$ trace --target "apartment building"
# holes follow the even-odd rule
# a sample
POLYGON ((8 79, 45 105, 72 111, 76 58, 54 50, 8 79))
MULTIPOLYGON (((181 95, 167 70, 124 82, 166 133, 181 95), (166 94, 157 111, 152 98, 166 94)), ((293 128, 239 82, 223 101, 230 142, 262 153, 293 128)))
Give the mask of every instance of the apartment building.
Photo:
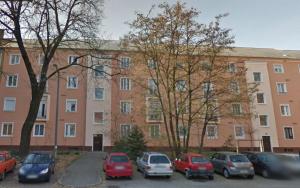
MULTIPOLYGON (((118 41, 109 41, 107 45, 101 50, 89 57, 77 60, 90 66, 93 65, 93 69, 82 70, 75 66, 62 72, 60 77, 58 142, 59 148, 83 149, 97 151, 109 149, 117 139, 128 135, 133 126, 139 126, 143 131, 149 147, 158 148, 164 148, 168 146, 165 129, 161 116, 155 113, 152 109, 158 102, 151 94, 149 90, 138 83, 142 83, 151 88, 153 84, 143 65, 134 62, 131 51, 125 51, 120 48, 118 41)), ((253 94, 253 104, 234 104, 227 110, 237 112, 247 111, 251 112, 253 116, 240 119, 226 117, 220 118, 217 123, 208 126, 204 144, 206 148, 220 148, 230 141, 234 147, 238 143, 240 147, 248 148, 253 146, 257 148, 262 147, 267 151, 300 151, 299 133, 300 115, 300 100, 298 96, 300 89, 297 83, 300 79, 300 51, 284 51, 272 49, 242 48, 237 48, 222 54, 230 65, 232 70, 236 69, 235 65, 245 66, 247 70, 245 77, 245 83, 238 83, 242 85, 257 84, 257 92, 253 94)), ((18 147, 20 139, 21 128, 27 114, 29 102, 31 97, 28 77, 16 44, 3 47, 3 60, 1 65, 4 73, 0 81, 0 147, 18 147)), ((32 132, 32 147, 41 148, 52 148, 54 144, 56 104, 57 77, 53 76, 48 82, 47 89, 41 102, 38 117, 32 132)), ((84 53, 85 48, 71 49, 61 47, 57 52, 53 61, 60 65, 72 63, 80 53, 84 53)), ((30 56, 36 73, 40 70, 42 60, 40 49, 30 48, 30 56)), ((198 147, 200 136, 199 129, 192 128, 190 147, 198 147)), ((55 67, 49 67, 53 71, 55 67)))

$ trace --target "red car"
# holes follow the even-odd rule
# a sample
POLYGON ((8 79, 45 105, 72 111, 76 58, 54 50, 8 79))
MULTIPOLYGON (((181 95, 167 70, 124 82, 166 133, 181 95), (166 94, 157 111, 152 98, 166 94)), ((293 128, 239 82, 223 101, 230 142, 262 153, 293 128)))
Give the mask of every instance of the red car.
POLYGON ((130 162, 129 158, 126 153, 110 153, 105 157, 103 165, 103 171, 104 171, 106 175, 106 179, 110 179, 112 177, 126 177, 131 178, 133 173, 133 169, 131 161, 130 162))
POLYGON ((8 151, 3 151, 1 152, 0 150, 0 178, 2 181, 5 177, 5 174, 8 172, 13 171, 16 165, 16 159, 12 157, 11 156, 8 151))
POLYGON ((200 154, 190 153, 185 153, 187 154, 183 154, 173 162, 175 170, 180 172, 185 173, 186 178, 189 179, 192 177, 199 176, 206 176, 211 180, 215 179, 214 178, 213 171, 213 166, 211 162, 204 156, 200 154))

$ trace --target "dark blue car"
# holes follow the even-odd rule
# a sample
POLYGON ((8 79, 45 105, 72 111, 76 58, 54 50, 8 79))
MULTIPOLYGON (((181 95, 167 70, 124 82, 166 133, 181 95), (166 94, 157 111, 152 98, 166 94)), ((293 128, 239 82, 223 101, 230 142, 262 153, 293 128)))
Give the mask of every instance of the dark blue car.
POLYGON ((51 154, 47 153, 36 152, 34 153, 30 153, 25 159, 22 163, 22 165, 19 170, 18 175, 19 182, 38 181, 50 181, 51 176, 54 172, 55 161, 51 154))

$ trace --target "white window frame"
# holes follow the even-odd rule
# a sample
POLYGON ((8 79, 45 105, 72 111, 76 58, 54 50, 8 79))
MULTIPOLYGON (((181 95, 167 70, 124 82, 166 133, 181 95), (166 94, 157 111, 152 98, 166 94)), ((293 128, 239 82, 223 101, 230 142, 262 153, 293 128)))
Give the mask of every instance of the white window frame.
POLYGON ((129 69, 131 65, 131 58, 126 56, 122 56, 121 58, 120 56, 119 67, 122 69, 129 69), (128 67, 126 66, 122 66, 124 65, 122 60, 124 59, 128 59, 128 67))
POLYGON ((123 123, 124 124, 120 124, 120 137, 127 137, 130 133, 132 129, 132 125, 131 124, 127 124, 123 123), (130 130, 128 135, 122 135, 122 126, 126 126, 124 125, 129 126, 129 130, 130 130))
POLYGON ((298 64, 298 70, 300 74, 300 64, 298 64))
POLYGON ((230 82, 230 89, 232 93, 236 94, 240 94, 240 85, 238 81, 234 80, 233 80, 231 81, 230 82), (232 87, 233 85, 234 82, 236 84, 236 88, 238 90, 234 90, 235 88, 232 87))
POLYGON ((274 73, 279 74, 283 74, 284 73, 284 69, 283 64, 273 64, 273 69, 274 73), (276 70, 282 70, 278 72, 276 70))
POLYGON ((267 104, 266 101, 266 96, 264 92, 260 92, 256 93, 256 103, 259 104, 267 104), (263 94, 263 97, 264 103, 259 103, 257 99, 257 95, 259 94, 263 94))
POLYGON ((78 82, 78 77, 73 75, 69 75, 71 76, 67 76, 67 89, 78 89, 78 84, 79 80, 78 82), (70 78, 76 78, 76 87, 71 86, 69 85, 70 81, 69 83, 70 79, 69 81, 70 78))
POLYGON ((151 95, 156 95, 154 93, 158 91, 158 87, 156 83, 157 83, 157 80, 152 78, 148 78, 148 84, 147 82, 148 88, 148 93, 151 95), (150 87, 152 85, 150 83, 152 82, 152 80, 155 86, 155 88, 153 87, 154 88, 150 87))
POLYGON ((43 123, 35 123, 33 129, 32 133, 33 131, 33 137, 44 137, 45 135, 45 124, 43 123), (35 130, 37 125, 43 125, 44 128, 43 135, 37 135, 35 134, 35 130))
POLYGON ((234 133, 235 139, 245 139, 246 136, 245 133, 246 135, 245 131, 245 127, 241 125, 235 125, 234 128, 234 133), (237 133, 236 130, 237 127, 242 127, 243 131, 243 136, 237 136, 236 133, 237 133))
POLYGON ((120 90, 125 91, 130 91, 132 86, 131 83, 131 79, 128 77, 120 77, 119 83, 120 85, 120 90), (129 83, 128 84, 128 89, 124 87, 123 89, 122 86, 122 79, 127 79, 129 83))
POLYGON ((1 136, 4 137, 12 137, 13 136, 14 128, 14 122, 2 122, 1 129, 1 136), (4 135, 3 132, 4 128, 4 124, 11 124, 12 126, 12 128, 11 135, 4 135))
POLYGON ((183 92, 187 90, 187 81, 185 80, 177 80, 175 85, 176 89, 176 91, 181 92, 183 92), (185 83, 183 84, 179 84, 179 82, 185 83))
POLYGON ((43 65, 44 61, 41 60, 44 59, 44 55, 43 54, 39 54, 38 60, 38 64, 41 65, 43 65))
POLYGON ((149 127, 149 137, 152 139, 156 139, 160 138, 161 134, 160 133, 160 125, 158 124, 150 124, 149 127), (152 129, 151 130, 152 126, 154 126, 158 127, 158 135, 157 137, 153 136, 155 137, 152 136, 152 131, 151 133, 152 129))
POLYGON ((101 64, 96 64, 95 66, 94 64, 93 76, 96 78, 101 78, 105 76, 105 65, 101 64), (103 67, 102 72, 98 71, 95 70, 97 70, 96 67, 103 67), (98 74, 100 75, 95 75, 98 74))
POLYGON ((291 112, 290 105, 288 104, 280 104, 280 112, 281 116, 287 117, 291 116, 291 112), (281 107, 283 106, 287 106, 288 107, 287 110, 288 108, 288 113, 286 114, 282 114, 281 107))
POLYGON ((44 95, 41 100, 40 103, 38 113, 37 120, 48 120, 49 116, 49 109, 50 105, 49 107, 50 101, 49 103, 50 97, 50 95, 44 95), (42 99, 46 98, 47 99, 45 105, 45 113, 46 111, 45 115, 46 117, 44 118, 43 116, 39 116, 40 114, 40 108, 43 103, 41 103, 45 101, 42 99))
POLYGON ((94 94, 93 92, 94 98, 94 100, 101 101, 105 100, 105 88, 103 87, 95 87, 94 90, 94 94), (99 100, 96 96, 96 89, 103 89, 103 95, 101 96, 104 96, 100 99, 99 97, 99 100))
POLYGON ((78 104, 78 100, 76 99, 66 99, 66 107, 65 112, 72 113, 77 112, 78 104), (68 111, 68 102, 72 102, 72 101, 76 103, 75 107, 75 111, 68 111))
POLYGON ((130 100, 120 100, 120 113, 123 114, 130 114, 132 111, 132 101, 130 100), (122 112, 122 103, 128 103, 129 105, 129 112, 122 112))
POLYGON ((21 59, 21 55, 19 54, 10 54, 9 58, 10 56, 9 61, 9 65, 16 65, 20 64, 21 59), (19 57, 19 61, 16 63, 12 63, 12 56, 18 56, 19 57))
POLYGON ((227 66, 227 72, 232 73, 238 72, 237 71, 237 67, 235 63, 233 62, 229 62, 227 66), (234 69, 233 71, 231 67, 229 66, 233 65, 234 69))
POLYGON ((19 77, 18 74, 9 74, 11 75, 7 75, 6 78, 6 87, 9 88, 17 88, 18 86, 18 81, 19 77), (14 85, 10 86, 9 83, 9 77, 11 77, 11 76, 15 77, 16 75, 16 85, 14 85))
POLYGON ((150 69, 156 69, 157 67, 157 62, 152 59, 148 59, 147 62, 147 67, 150 69))
POLYGON ((149 119, 149 115, 150 111, 149 109, 150 103, 149 101, 152 99, 154 99, 158 100, 158 98, 156 97, 147 97, 146 100, 146 122, 163 122, 163 115, 161 111, 161 119, 159 120, 153 120, 149 119))
POLYGON ((276 82, 276 90, 278 94, 287 94, 288 92, 287 87, 287 83, 285 82, 276 82), (277 87, 281 84, 283 84, 283 86, 284 92, 280 92, 279 89, 279 87, 277 87))
POLYGON ((77 137, 76 136, 76 125, 77 127, 76 123, 65 123, 64 126, 64 137, 71 138, 77 137), (66 135, 66 131, 67 125, 74 125, 75 129, 74 131, 74 135, 66 135))
POLYGON ((231 103, 232 114, 235 116, 241 116, 243 114, 243 110, 242 105, 241 103, 231 103), (240 114, 236 114, 232 113, 235 112, 233 110, 233 106, 234 104, 238 104, 240 107, 240 114))
POLYGON ((283 132, 285 140, 295 140, 294 128, 291 126, 284 126, 283 128, 283 132), (291 128, 292 130, 293 138, 292 139, 288 138, 286 138, 285 129, 286 128, 291 128))
POLYGON ((16 110, 16 97, 4 97, 3 107, 3 111, 6 112, 15 112, 16 110), (13 110, 9 111, 11 110, 6 110, 6 104, 7 100, 14 100, 15 101, 15 105, 14 110, 13 110))
POLYGON ((94 111, 93 114, 93 123, 96 124, 104 124, 104 111, 94 111), (95 113, 102 113, 102 121, 100 122, 96 122, 95 119, 95 113))
POLYGON ((264 79, 263 80, 263 76, 262 72, 260 72, 254 71, 256 72, 252 72, 253 80, 254 82, 258 83, 262 83, 264 79), (260 73, 260 81, 255 81, 254 73, 260 73))
POLYGON ((258 115, 259 123, 260 127, 269 127, 269 115, 265 114, 260 114, 258 115), (266 116, 266 122, 267 124, 266 125, 262 125, 260 119, 261 116, 266 116))
POLYGON ((206 130, 206 135, 208 139, 217 139, 218 137, 218 126, 216 125, 207 125, 206 130), (213 136, 209 136, 208 133, 208 127, 214 127, 214 131, 215 135, 213 136))
POLYGON ((79 60, 80 60, 78 57, 80 56, 76 55, 69 55, 68 58, 68 65, 74 64, 72 65, 74 65, 79 64, 79 60), (75 63, 73 63, 73 61, 75 58, 78 58, 75 63))

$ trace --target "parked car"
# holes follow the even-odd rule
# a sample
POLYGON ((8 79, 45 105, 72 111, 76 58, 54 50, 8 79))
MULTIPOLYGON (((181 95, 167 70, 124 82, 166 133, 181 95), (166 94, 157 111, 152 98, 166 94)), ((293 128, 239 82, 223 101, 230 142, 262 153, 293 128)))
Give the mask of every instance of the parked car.
POLYGON ((279 159, 276 155, 270 152, 244 152, 248 158, 252 163, 256 174, 259 174, 266 178, 274 177, 278 177, 285 178, 290 176, 288 175, 290 175, 288 170, 279 159))
POLYGON ((50 181, 51 175, 54 173, 55 161, 53 157, 50 153, 38 152, 34 152, 29 154, 21 164, 21 166, 18 173, 18 178, 19 182, 34 181, 50 181))
POLYGON ((212 180, 214 179, 213 170, 213 166, 211 162, 204 156, 200 154, 190 153, 185 153, 187 154, 182 154, 180 157, 175 159, 173 163, 174 167, 175 170, 184 173, 187 179, 188 179, 195 176, 205 176, 212 180))
POLYGON ((153 152, 146 152, 144 153, 143 153, 142 157, 138 157, 136 163, 137 161, 137 169, 143 173, 144 178, 146 178, 149 176, 165 176, 169 178, 173 175, 172 163, 171 162, 167 155, 161 153, 153 152))
POLYGON ((129 158, 126 153, 110 153, 103 159, 105 160, 103 164, 103 171, 104 171, 106 175, 106 179, 110 179, 112 177, 127 177, 131 178, 133 174, 133 169, 131 161, 130 162, 129 158))
POLYGON ((10 156, 12 155, 8 154, 10 153, 6 151, 1 151, 0 154, 0 180, 4 180, 5 176, 7 172, 10 172, 14 170, 16 165, 16 159, 10 156))
POLYGON ((281 153, 277 154, 275 154, 278 158, 289 171, 289 173, 292 175, 290 176, 295 176, 299 177, 300 175, 300 156, 297 154, 281 153))
POLYGON ((254 171, 252 164, 245 155, 232 152, 219 152, 217 153, 216 153, 212 156, 211 161, 213 165, 215 171, 223 174, 225 178, 229 178, 232 176, 241 176, 246 177, 252 180, 255 174, 254 171))

